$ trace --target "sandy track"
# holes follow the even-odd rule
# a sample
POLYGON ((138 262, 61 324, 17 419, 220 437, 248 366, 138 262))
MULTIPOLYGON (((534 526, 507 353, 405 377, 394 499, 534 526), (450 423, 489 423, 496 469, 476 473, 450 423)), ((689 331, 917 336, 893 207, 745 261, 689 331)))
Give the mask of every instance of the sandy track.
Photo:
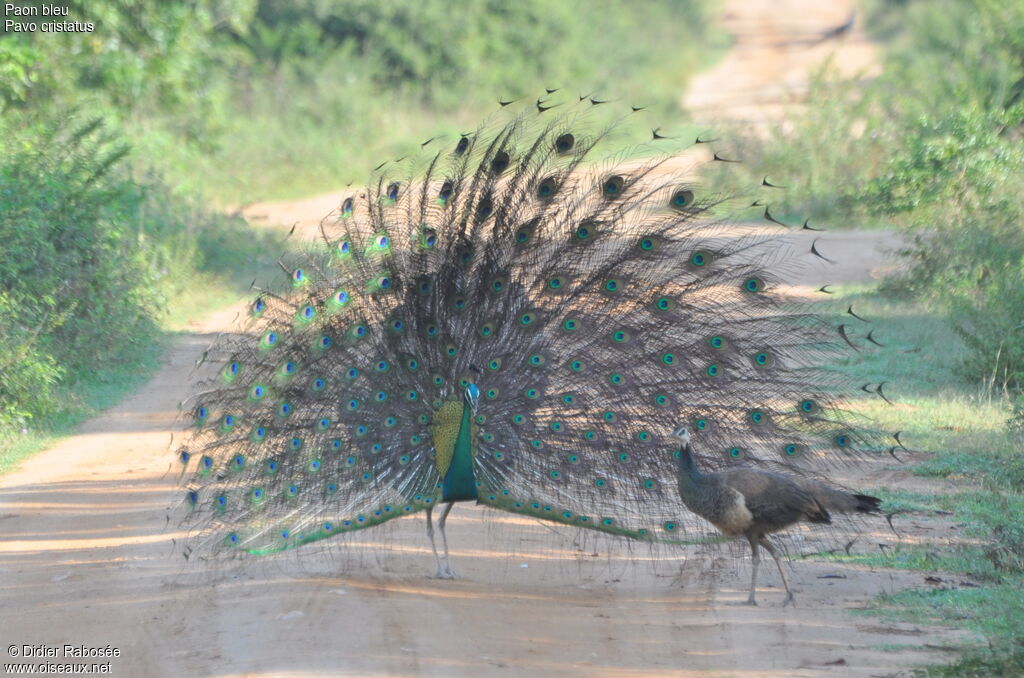
MULTIPOLYGON (((10 645, 118 647, 121 656, 110 660, 114 676, 532 675, 821 676, 892 676, 898 666, 944 658, 922 644, 957 643, 912 625, 889 625, 849 614, 879 592, 924 585, 921 574, 872 570, 824 562, 797 561, 791 571, 800 607, 783 609, 776 575, 766 566, 758 609, 740 606, 750 567, 742 549, 691 549, 686 560, 650 561, 642 548, 632 560, 621 542, 574 542, 576 534, 459 505, 449 521, 454 566, 464 578, 451 582, 424 578, 433 568, 421 517, 405 519, 367 537, 375 541, 340 559, 316 552, 233 564, 185 563, 174 551, 166 510, 180 494, 168 447, 179 401, 188 394, 192 364, 217 331, 232 326, 233 309, 196 324, 196 333, 177 341, 154 379, 132 397, 81 428, 79 432, 0 479, 0 652, 10 645), (897 653, 882 647, 902 644, 913 647, 897 653)), ((854 282, 882 274, 890 241, 874 233, 825 234, 819 247, 844 263, 819 282, 854 282)), ((307 201, 249 208, 274 223, 312 225, 337 204, 335 195, 307 201)), ((791 0, 784 11, 799 16, 808 30, 823 31, 847 16, 836 4, 791 0)), ((901 525, 906 540, 956 538, 955 526, 922 518, 901 525)), ((896 539, 882 522, 860 538, 856 548, 873 548, 896 539)), ((767 51, 794 40, 792 30, 768 21, 767 51)), ((732 2, 730 22, 741 22, 759 3, 732 2)), ((868 484, 898 483, 898 475, 879 467, 868 484)), ((800 554, 800 539, 788 539, 790 553, 800 554)))

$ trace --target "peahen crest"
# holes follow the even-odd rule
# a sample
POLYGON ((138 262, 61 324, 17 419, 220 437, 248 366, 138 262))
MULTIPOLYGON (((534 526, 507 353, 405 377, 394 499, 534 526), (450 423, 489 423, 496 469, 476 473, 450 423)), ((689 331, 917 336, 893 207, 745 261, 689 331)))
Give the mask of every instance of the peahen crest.
MULTIPOLYGON (((453 140, 430 142, 425 159, 384 165, 366 189, 352 194, 321 225, 322 242, 303 260, 287 266, 283 290, 262 292, 251 302, 246 332, 226 338, 210 353, 220 372, 190 403, 195 433, 178 454, 189 483, 186 501, 197 544, 250 553, 273 552, 359 530, 452 501, 475 500, 497 509, 637 539, 675 540, 688 520, 676 489, 678 446, 669 435, 680 421, 688 422, 719 466, 740 462, 819 471, 877 446, 876 436, 842 409, 831 377, 818 367, 849 347, 851 334, 786 296, 783 284, 795 264, 778 223, 763 206, 769 182, 746 191, 712 193, 701 181, 705 168, 727 166, 701 142, 686 153, 632 162, 607 160, 609 135, 624 124, 590 130, 585 100, 560 108, 538 105, 453 140), (736 221, 760 222, 738 234, 736 221)), ((658 134, 648 147, 637 149, 651 158, 665 138, 658 134)))

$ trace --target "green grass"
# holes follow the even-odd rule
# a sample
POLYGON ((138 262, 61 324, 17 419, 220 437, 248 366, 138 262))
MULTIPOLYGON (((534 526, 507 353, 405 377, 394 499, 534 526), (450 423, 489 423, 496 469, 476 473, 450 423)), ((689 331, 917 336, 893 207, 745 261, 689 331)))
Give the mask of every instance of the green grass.
MULTIPOLYGON (((883 499, 886 508, 930 518, 938 513, 961 526, 962 542, 904 545, 868 554, 829 556, 870 566, 951 574, 957 582, 966 580, 980 585, 906 591, 880 595, 867 613, 887 618, 965 629, 978 635, 978 645, 964 647, 962 658, 949 665, 921 668, 919 676, 1007 676, 1024 674, 1024 497, 1024 461, 1020 441, 1006 431, 1005 423, 1010 411, 1006 400, 979 387, 962 366, 967 352, 944 312, 911 300, 879 296, 869 286, 850 287, 840 303, 853 303, 857 313, 872 320, 876 337, 887 344, 883 349, 857 354, 838 369, 857 380, 890 382, 885 392, 896 404, 891 406, 874 397, 856 404, 886 428, 904 430, 902 438, 911 449, 931 451, 928 459, 909 468, 916 476, 949 480, 940 492, 932 493, 885 487, 865 488, 883 499)), ((909 515, 896 515, 896 528, 909 515)))

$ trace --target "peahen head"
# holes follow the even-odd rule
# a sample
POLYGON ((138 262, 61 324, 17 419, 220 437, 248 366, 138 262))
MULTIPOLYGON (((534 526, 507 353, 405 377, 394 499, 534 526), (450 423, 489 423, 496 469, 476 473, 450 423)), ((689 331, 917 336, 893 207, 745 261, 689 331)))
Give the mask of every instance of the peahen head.
POLYGON ((464 397, 466 402, 470 407, 471 411, 475 414, 480 396, 480 389, 475 383, 469 383, 465 391, 464 397))

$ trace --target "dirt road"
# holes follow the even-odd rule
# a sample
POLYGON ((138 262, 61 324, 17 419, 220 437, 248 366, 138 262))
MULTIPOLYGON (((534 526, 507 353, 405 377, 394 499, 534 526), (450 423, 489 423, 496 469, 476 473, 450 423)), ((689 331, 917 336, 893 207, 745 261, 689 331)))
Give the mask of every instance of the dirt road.
MULTIPOLYGON (((162 370, 138 393, 0 480, 0 652, 29 645, 117 648, 110 672, 120 676, 530 675, 821 676, 893 675, 895 667, 943 658, 922 644, 942 645, 928 630, 911 625, 888 625, 850 614, 880 592, 924 585, 920 574, 797 560, 791 569, 800 607, 782 609, 778 578, 766 567, 758 609, 739 606, 750 571, 742 550, 693 548, 686 559, 655 559, 620 542, 574 542, 576 534, 459 505, 449 521, 454 566, 463 578, 452 582, 425 578, 433 565, 421 517, 400 520, 343 559, 312 553, 231 564, 186 563, 173 549, 174 529, 165 512, 180 494, 168 447, 179 401, 188 393, 192 363, 217 331, 231 326, 234 310, 206 319, 173 347, 162 370)), ((825 235, 821 248, 847 264, 829 280, 846 282, 871 278, 887 244, 876 232, 825 235)), ((333 197, 305 202, 259 207, 278 223, 314 223, 334 205, 333 197)), ((823 31, 847 13, 830 9, 817 25, 823 2, 793 0, 786 5, 810 29, 823 31)), ((906 524, 906 540, 951 530, 950 525, 906 524)), ((895 539, 880 520, 876 531, 862 536, 858 549, 895 539)), ((795 38, 773 23, 766 50, 795 38)), ((878 468, 868 484, 899 482, 888 469, 878 468)), ((731 2, 731 13, 742 17, 751 6, 771 3, 731 2)), ((799 538, 786 542, 791 553, 801 553, 799 538)))

